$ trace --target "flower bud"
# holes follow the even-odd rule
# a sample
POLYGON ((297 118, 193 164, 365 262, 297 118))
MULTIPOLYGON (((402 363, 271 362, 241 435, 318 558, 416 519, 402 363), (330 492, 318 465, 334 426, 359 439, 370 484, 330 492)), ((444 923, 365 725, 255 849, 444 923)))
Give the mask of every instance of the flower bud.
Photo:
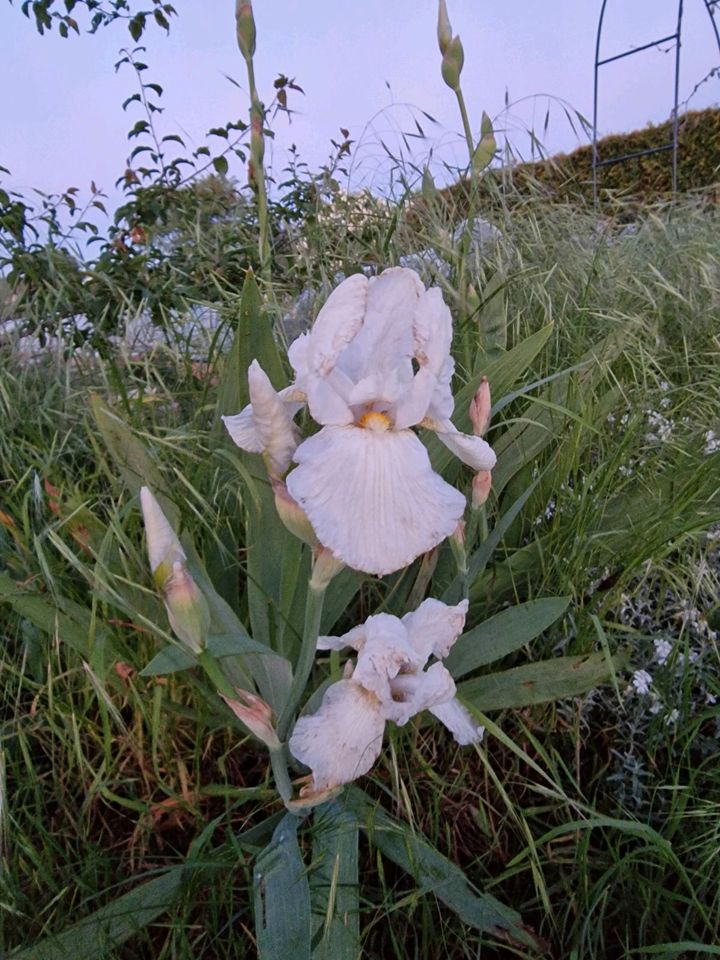
POLYGON ((491 397, 489 385, 487 378, 483 377, 480 382, 479 386, 473 399, 470 404, 469 413, 474 435, 483 437, 487 431, 490 422, 491 414, 491 397))
POLYGON ((467 571, 467 554, 465 546, 465 524, 464 520, 460 520, 454 531, 450 536, 449 541, 459 572, 464 573, 467 571))
POLYGON ((256 47, 256 31, 251 0, 237 0, 236 5, 236 14, 237 38, 239 47, 244 58, 247 60, 251 59, 254 55, 256 47))
POLYGON ((226 704, 248 729, 272 751, 280 749, 280 742, 272 722, 272 711, 269 705, 261 698, 240 688, 236 688, 238 700, 222 697, 226 704))
POLYGON ((449 19, 445 0, 439 0, 437 30, 437 35, 440 52, 444 56, 452 40, 452 31, 449 19))
POLYGON ((210 614, 207 602, 194 580, 182 562, 176 561, 173 566, 172 574, 165 584, 164 593, 165 604, 171 628, 181 642, 195 653, 200 653, 205 645, 210 626, 210 614))
POLYGON ((315 590, 320 591, 325 589, 333 578, 344 568, 345 564, 336 558, 329 549, 319 544, 315 549, 310 583, 310 587, 315 590))
POLYGON ((423 171, 422 184, 422 195, 427 204, 431 203, 437 197, 437 190, 432 176, 428 167, 426 166, 423 171))
POLYGON ((176 561, 184 565, 187 558, 176 534, 149 488, 143 486, 140 491, 141 504, 145 528, 149 563, 152 574, 159 589, 164 590, 166 583, 172 575, 176 561))
POLYGON ((443 55, 441 67, 442 78, 445 82, 453 91, 458 92, 460 88, 460 75, 462 71, 464 63, 464 52, 459 35, 452 39, 443 55))
POLYGON ((478 472, 473 479, 472 484, 472 494, 471 501, 472 509, 477 509, 483 505, 488 500, 492 485, 492 474, 490 470, 484 470, 478 472))
POLYGON ((176 534, 149 488, 141 487, 140 496, 145 526, 149 563, 157 587, 162 592, 171 628, 178 638, 194 653, 198 653, 204 648, 210 625, 210 615, 207 602, 186 567, 186 555, 176 534))
POLYGON ((319 546, 319 541, 305 512, 290 495, 284 482, 273 477, 271 481, 275 499, 275 504, 280 520, 292 534, 314 549, 319 546))

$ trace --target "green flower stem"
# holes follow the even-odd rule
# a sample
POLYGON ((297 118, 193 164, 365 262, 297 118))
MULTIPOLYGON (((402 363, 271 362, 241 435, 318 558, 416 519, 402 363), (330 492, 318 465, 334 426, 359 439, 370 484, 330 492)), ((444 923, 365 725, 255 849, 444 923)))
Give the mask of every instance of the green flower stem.
POLYGON ((465 227, 461 240, 456 274, 458 294, 460 301, 460 313, 463 320, 467 319, 467 293, 465 277, 466 271, 466 259, 470 247, 475 214, 475 208, 478 198, 477 177, 473 161, 475 149, 472 131, 466 105, 461 87, 459 85, 455 91, 463 126, 468 151, 470 180, 470 193, 465 221, 465 227))
MULTIPOLYGON (((257 191, 256 195, 259 233, 258 238, 259 257, 263 279, 269 283, 271 276, 271 261, 269 237, 269 229, 268 206, 263 156, 255 154, 252 158, 254 165, 254 180, 257 191)), ((264 110, 257 91, 252 57, 245 57, 251 100, 250 114, 252 130, 253 120, 260 128, 260 137, 264 136, 262 130, 264 119, 264 110)))
POLYGON ((202 650, 198 656, 198 661, 218 693, 236 701, 238 697, 237 691, 233 687, 223 671, 215 657, 206 650, 202 650))
POLYGON ((325 593, 325 587, 319 589, 309 584, 306 605, 303 637, 300 652, 287 702, 278 722, 278 735, 281 741, 285 741, 295 713, 304 693, 315 660, 316 650, 325 593))
MULTIPOLYGON (((198 657, 198 661, 218 693, 232 699, 237 699, 238 695, 237 691, 233 688, 216 659, 208 651, 202 651, 198 657)), ((276 750, 270 750, 270 760, 276 787, 283 801, 288 801, 292 795, 292 787, 288 772, 284 746, 280 745, 276 750)))
POLYGON ((293 790, 288 771, 285 748, 281 745, 279 748, 270 751, 270 758, 273 775, 278 792, 285 803, 291 799, 293 790))
POLYGON ((474 143, 469 118, 463 94, 459 86, 455 91, 461 116, 466 141, 469 153, 469 157, 471 174, 471 178, 474 179, 474 170, 472 165, 472 161, 474 152, 474 143))

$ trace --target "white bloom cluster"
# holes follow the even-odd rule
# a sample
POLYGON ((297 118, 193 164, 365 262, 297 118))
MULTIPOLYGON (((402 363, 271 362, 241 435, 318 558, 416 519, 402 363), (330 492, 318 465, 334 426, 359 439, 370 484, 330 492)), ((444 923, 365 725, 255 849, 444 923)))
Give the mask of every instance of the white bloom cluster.
MULTIPOLYGON (((394 267, 373 278, 358 273, 344 280, 328 298, 311 329, 292 342, 288 356, 296 381, 278 393, 256 359, 248 369, 249 404, 237 415, 223 418, 230 436, 241 449, 263 455, 280 517, 289 529, 312 547, 315 558, 311 588, 323 590, 329 580, 318 572, 319 558, 330 559, 327 578, 343 565, 379 576, 398 571, 435 547, 459 527, 467 499, 433 470, 427 450, 412 428, 428 428, 453 453, 476 472, 475 497, 488 496, 495 453, 483 439, 491 408, 488 380, 483 380, 470 407, 473 435, 460 434, 450 419, 454 406, 450 385, 454 370, 451 315, 439 288, 425 289, 416 272, 394 267), (303 439, 293 418, 305 404, 320 430, 303 439)), ((333 790, 367 772, 379 756, 386 722, 401 724, 427 709, 463 744, 477 743, 484 732, 456 697, 454 679, 442 663, 462 630, 469 601, 453 606, 429 598, 401 619, 381 612, 341 637, 319 637, 318 650, 353 648, 357 658, 347 661, 344 677, 328 687, 316 712, 299 718, 287 745, 292 755, 311 769, 311 784, 301 792, 301 800, 316 803, 333 790)), ((232 709, 254 709, 237 702, 232 709)))
POLYGON ((649 694, 653 679, 652 675, 645 670, 638 670, 634 672, 631 680, 631 684, 637 694, 642 695, 649 694))

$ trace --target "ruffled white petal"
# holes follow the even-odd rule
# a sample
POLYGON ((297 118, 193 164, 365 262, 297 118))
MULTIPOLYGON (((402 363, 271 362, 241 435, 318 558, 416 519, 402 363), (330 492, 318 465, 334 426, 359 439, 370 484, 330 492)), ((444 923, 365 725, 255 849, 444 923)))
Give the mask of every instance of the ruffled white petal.
POLYGON ((311 373, 306 379, 306 389, 310 411, 314 420, 323 425, 348 425, 354 422, 354 416, 350 407, 341 394, 333 385, 330 379, 311 373))
POLYGON ((248 383, 252 409, 257 432, 263 443, 263 452, 269 462, 270 474, 280 476, 287 470, 298 443, 299 434, 286 404, 275 390, 270 380, 258 362, 254 359, 248 371, 248 383))
POLYGON ((140 490, 140 496, 146 535, 147 546, 150 569, 154 573, 163 562, 167 563, 169 575, 176 563, 185 563, 186 555, 175 532, 163 512, 158 502, 148 487, 144 486, 140 490))
POLYGON ((353 680, 342 680, 330 686, 324 696, 319 710, 315 714, 298 718, 288 745, 291 754, 312 770, 314 790, 324 790, 349 782, 368 772, 380 754, 385 721, 380 711, 378 699, 353 680))
POLYGON ((261 453, 266 456, 271 474, 275 476, 281 476, 289 465, 298 443, 299 433, 292 419, 303 404, 304 398, 293 385, 278 393, 258 362, 254 359, 248 370, 248 385, 251 402, 238 415, 222 417, 226 429, 237 446, 249 452, 261 453))
POLYGON ((425 418, 434 393, 437 388, 437 380, 427 367, 422 367, 415 376, 395 405, 394 412, 394 429, 403 429, 418 424, 425 418))
POLYGON ((425 289, 414 271, 401 268, 392 268, 369 280, 367 302, 361 328, 338 360, 338 364, 355 383, 372 373, 383 373, 405 363, 409 371, 413 348, 412 325, 419 300, 425 289))
POLYGON ((408 641, 407 631, 399 618, 386 614, 378 614, 366 620, 366 638, 357 658, 357 664, 352 676, 354 681, 360 683, 365 689, 373 692, 383 704, 392 703, 392 693, 391 682, 403 671, 415 671, 424 666, 424 661, 418 662, 414 650, 408 641))
POLYGON ((295 372, 297 381, 302 382, 309 372, 309 361, 308 357, 310 340, 310 333, 303 333, 292 342, 288 348, 288 359, 292 367, 295 372))
POLYGON ((460 702, 456 696, 447 701, 430 707, 430 712, 446 726, 452 733, 457 743, 463 746, 482 740, 484 733, 484 727, 476 722, 470 713, 460 702))
POLYGON ((453 532, 464 511, 465 498, 432 470, 426 449, 411 431, 376 431, 353 426, 343 427, 330 426, 306 440, 298 447, 294 458, 299 466, 290 472, 287 482, 289 492, 305 511, 320 541, 348 566, 374 574, 383 575, 405 567, 416 557, 434 547, 453 532))
POLYGON ((392 720, 399 725, 403 725, 412 717, 426 709, 431 709, 454 697, 456 688, 453 678, 447 669, 437 661, 426 671, 398 675, 391 683, 391 698, 383 699, 381 708, 386 719, 392 720))
POLYGON ((440 441, 446 446, 464 463, 476 470, 492 470, 496 463, 497 458, 492 448, 486 441, 479 437, 460 433, 449 420, 434 420, 427 418, 422 425, 435 431, 440 441))
POLYGON ((361 649, 365 642, 367 636, 365 624, 363 624, 353 628, 345 634, 339 637, 329 636, 319 636, 317 643, 317 650, 340 650, 350 647, 358 651, 361 649))
POLYGON ((439 420, 448 420, 452 414, 454 407, 454 401, 451 389, 451 383, 455 366, 453 358, 449 354, 446 358, 436 384, 427 413, 428 418, 439 420))
POLYGON ((318 315, 310 332, 307 347, 306 361, 308 369, 322 376, 327 375, 335 365, 338 357, 357 336, 362 326, 368 300, 368 280, 363 274, 356 274, 347 278, 331 293, 318 315))
POLYGON ((421 366, 426 366, 435 376, 439 376, 449 355, 452 339, 452 320, 449 308, 444 302, 440 288, 435 287, 423 292, 416 311, 413 324, 414 346, 414 354, 421 366))
POLYGON ((222 417, 223 422, 230 436, 237 446, 246 451, 254 453, 262 453, 264 448, 262 439, 257 429, 253 412, 252 405, 248 404, 241 412, 235 415, 222 417))
POLYGON ((436 599, 428 598, 417 609, 401 618, 408 632, 409 641, 423 659, 423 663, 432 655, 439 659, 445 659, 463 629, 469 604, 467 598, 454 606, 449 606, 436 599))

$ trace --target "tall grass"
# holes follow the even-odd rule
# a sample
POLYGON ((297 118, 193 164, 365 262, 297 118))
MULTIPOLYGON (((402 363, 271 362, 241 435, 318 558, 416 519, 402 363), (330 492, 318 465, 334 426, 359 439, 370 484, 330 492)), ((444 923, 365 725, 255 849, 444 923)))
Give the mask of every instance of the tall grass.
MULTIPOLYGON (((496 414, 495 438, 535 427, 537 487, 471 594, 474 609, 490 616, 506 603, 549 594, 572 596, 570 613, 533 645, 533 657, 627 647, 631 668, 652 674, 652 692, 640 694, 626 676, 583 698, 492 715, 485 744, 462 754, 433 726, 396 731, 367 788, 379 797, 390 784, 401 801, 394 813, 409 820, 481 885, 518 909, 551 956, 585 958, 702 956, 720 943, 717 863, 720 778, 715 760, 720 720, 720 665, 716 635, 706 621, 718 599, 717 541, 707 534, 720 520, 720 469, 707 432, 720 433, 720 342, 716 319, 720 293, 720 245, 717 214, 692 200, 648 212, 635 235, 587 210, 518 198, 491 211, 506 238, 467 267, 478 301, 457 326, 458 386, 482 369, 483 363, 553 322, 552 335, 523 378, 528 386, 574 366, 574 375, 530 388, 496 414), (656 640, 667 640, 672 652, 659 664, 656 640)), ((238 487, 209 438, 217 397, 212 372, 223 367, 222 328, 208 367, 177 344, 136 358, 81 352, 28 365, 5 353, 0 381, 0 574, 7 589, 39 588, 55 605, 57 618, 40 631, 17 603, 2 606, 3 652, 1 943, 6 952, 34 943, 192 853, 199 865, 172 914, 163 914, 109 957, 202 958, 254 956, 248 852, 266 842, 248 833, 273 801, 262 757, 195 690, 201 679, 145 678, 137 673, 152 657, 165 621, 146 577, 137 510, 105 453, 87 409, 90 393, 104 397, 160 456, 192 536, 215 552, 218 568, 243 571, 243 551, 237 552, 238 487), (131 591, 143 618, 130 621, 123 612, 123 591, 131 591), (75 635, 62 615, 80 610, 84 629, 75 635)), ((304 287, 327 288, 337 270, 395 263, 402 254, 427 248, 447 251, 450 225, 438 209, 422 213, 367 198, 301 224, 283 241, 272 299, 278 322, 304 287)), ((361 866, 363 941, 368 958, 532 956, 523 946, 491 946, 414 889, 389 863, 374 857, 361 866)), ((220 311, 227 330, 236 318, 238 290, 224 289, 220 311)), ((532 479, 532 469, 497 492, 510 503, 532 479)), ((458 299, 452 279, 439 278, 451 303, 458 299)), ((371 586, 357 603, 372 605, 371 586)))

